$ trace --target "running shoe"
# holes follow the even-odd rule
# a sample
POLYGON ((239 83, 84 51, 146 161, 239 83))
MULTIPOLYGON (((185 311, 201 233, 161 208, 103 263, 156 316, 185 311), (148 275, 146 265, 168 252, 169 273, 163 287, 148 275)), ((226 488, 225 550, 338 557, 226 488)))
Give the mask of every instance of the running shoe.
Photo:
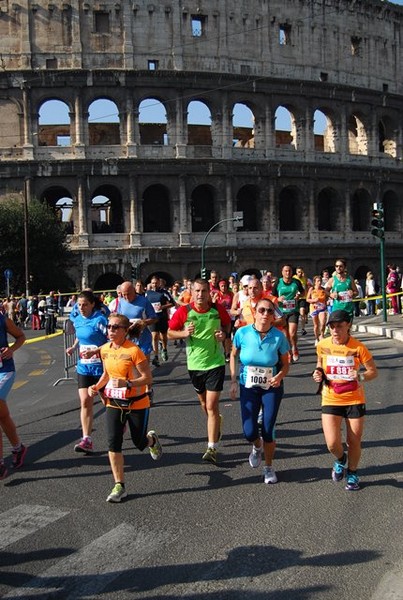
POLYGON ((218 437, 217 442, 221 441, 222 437, 223 427, 223 417, 220 413, 219 416, 219 426, 218 437))
POLYGON ((161 354, 162 360, 163 362, 167 362, 168 360, 168 354, 167 349, 162 349, 161 354))
POLYGON ((74 451, 78 453, 91 454, 93 453, 93 445, 92 441, 86 438, 82 438, 80 442, 74 446, 74 451))
POLYGON ((107 502, 118 503, 124 498, 128 496, 127 492, 121 483, 116 483, 111 492, 108 496, 106 500, 107 502))
POLYGON ((253 444, 249 457, 249 463, 252 468, 257 468, 260 466, 262 458, 262 447, 258 448, 256 448, 253 444))
POLYGON ((266 465, 263 470, 264 482, 266 484, 273 484, 277 483, 278 480, 276 474, 274 470, 271 466, 266 465))
POLYGON ((8 472, 7 468, 3 462, 1 465, 0 463, 0 480, 4 479, 7 476, 8 472))
POLYGON ((299 359, 299 352, 296 348, 294 351, 293 349, 292 356, 293 362, 297 362, 299 359))
POLYGON ((158 460, 161 458, 162 452, 162 448, 157 434, 154 430, 150 430, 147 435, 147 437, 151 437, 155 440, 153 446, 149 446, 150 455, 153 460, 158 460))
POLYGON ((230 356, 229 354, 225 354, 225 362, 228 363, 230 362, 230 356))
POLYGON ((160 365, 159 359, 156 355, 152 361, 152 365, 156 366, 157 367, 161 366, 160 365))
POLYGON ((347 470, 346 479, 346 484, 345 489, 348 491, 356 491, 360 489, 359 480, 359 478, 356 473, 351 472, 347 470))
POLYGON ((205 453, 203 454, 202 459, 204 461, 209 462, 213 464, 217 464, 217 452, 216 448, 212 448, 208 447, 205 453))
POLYGON ((346 464, 337 460, 334 463, 332 471, 332 480, 336 482, 338 482, 342 480, 344 476, 344 472, 346 468, 346 464))
POLYGON ((21 443, 20 449, 16 451, 12 451, 12 467, 15 469, 19 468, 23 466, 24 460, 27 450, 27 448, 22 444, 21 443))

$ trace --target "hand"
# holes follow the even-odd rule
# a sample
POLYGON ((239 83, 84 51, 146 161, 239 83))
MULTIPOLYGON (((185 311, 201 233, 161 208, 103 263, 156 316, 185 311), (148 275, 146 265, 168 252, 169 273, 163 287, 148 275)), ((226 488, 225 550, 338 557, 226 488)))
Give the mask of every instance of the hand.
POLYGON ((221 342, 225 340, 226 338, 226 333, 221 330, 216 330, 214 334, 216 340, 221 342))
POLYGON ((195 333, 195 326, 193 322, 189 322, 186 326, 184 331, 187 333, 186 337, 189 337, 195 333))
POLYGON ((278 373, 277 375, 272 377, 270 380, 270 386, 273 387, 279 387, 281 383, 282 379, 280 375, 278 373))
POLYGON ((231 381, 230 384, 230 396, 232 400, 235 400, 237 396, 238 389, 238 385, 236 381, 235 382, 231 381))
POLYGON ((13 352, 11 348, 9 347, 4 347, 0 349, 0 355, 3 360, 7 360, 12 358, 13 356, 13 352))
POLYGON ((94 387, 95 386, 89 386, 87 390, 89 396, 92 398, 96 396, 98 392, 97 391, 94 387))
POLYGON ((316 368, 312 375, 313 379, 316 383, 320 383, 322 381, 323 377, 323 373, 317 369, 316 368))

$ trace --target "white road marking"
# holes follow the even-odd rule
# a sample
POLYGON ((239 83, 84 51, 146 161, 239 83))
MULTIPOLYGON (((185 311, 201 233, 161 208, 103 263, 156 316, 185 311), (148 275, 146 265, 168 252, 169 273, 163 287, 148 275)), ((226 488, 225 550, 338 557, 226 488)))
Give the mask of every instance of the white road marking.
POLYGON ((1 533, 0 542, 0 550, 1 550, 25 537, 34 533, 68 514, 68 512, 47 506, 31 505, 19 505, 9 510, 4 512, 0 516, 0 529, 1 533))

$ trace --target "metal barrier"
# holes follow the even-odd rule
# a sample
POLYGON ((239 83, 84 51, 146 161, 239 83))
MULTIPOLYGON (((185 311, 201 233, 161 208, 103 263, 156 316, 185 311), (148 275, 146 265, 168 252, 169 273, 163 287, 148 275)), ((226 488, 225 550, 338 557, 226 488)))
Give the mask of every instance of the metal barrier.
POLYGON ((74 325, 70 319, 68 319, 64 322, 63 331, 64 359, 64 368, 65 376, 57 380, 53 385, 54 386, 58 385, 62 381, 76 381, 75 377, 69 377, 69 370, 77 365, 78 360, 79 356, 79 347, 76 348, 70 356, 66 352, 67 348, 73 346, 76 336, 74 325))

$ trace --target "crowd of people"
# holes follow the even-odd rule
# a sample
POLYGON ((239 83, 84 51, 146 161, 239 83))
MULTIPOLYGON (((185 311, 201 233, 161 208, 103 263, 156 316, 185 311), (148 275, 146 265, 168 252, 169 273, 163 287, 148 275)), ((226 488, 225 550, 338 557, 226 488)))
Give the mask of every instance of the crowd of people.
MULTIPOLYGON (((94 399, 98 394, 105 407, 108 450, 114 485, 107 502, 120 502, 126 495, 122 446, 124 430, 128 427, 134 446, 143 452, 147 447, 154 461, 162 456, 162 447, 155 429, 147 430, 153 398, 153 371, 169 360, 168 339, 176 346, 185 346, 188 372, 205 420, 207 446, 200 459, 211 464, 219 463, 219 445, 223 430, 223 419, 219 409, 219 400, 224 387, 227 362, 229 366, 231 399, 240 401, 240 413, 244 437, 250 444, 249 465, 256 470, 263 462, 263 482, 274 485, 278 478, 273 465, 276 443, 275 424, 285 390, 285 381, 291 365, 300 359, 299 336, 304 336, 311 321, 316 346, 317 364, 312 376, 322 396, 322 426, 327 447, 334 458, 331 476, 334 481, 345 479, 346 490, 359 490, 358 470, 365 411, 365 396, 362 383, 374 379, 378 371, 367 347, 350 335, 350 328, 361 300, 365 296, 368 315, 375 314, 378 287, 371 271, 367 275, 365 289, 348 273, 346 260, 337 258, 332 273, 326 270, 310 279, 302 268, 284 264, 278 277, 268 271, 259 274, 254 270, 237 280, 236 273, 224 278, 213 270, 209 279, 174 281, 170 287, 155 274, 146 286, 142 281, 125 281, 117 287, 116 293, 97 296, 89 289, 69 299, 69 317, 74 325, 76 339, 65 351, 71 355, 77 350, 77 374, 82 436, 74 447, 75 452, 90 456, 95 451, 92 436, 94 399), (343 444, 341 426, 343 419, 346 423, 347 439, 343 444)), ((17 435, 6 407, 6 398, 11 388, 9 372, 14 373, 12 354, 24 343, 24 334, 4 304, 7 315, 0 314, 0 425, 12 445, 14 469, 23 465, 26 449, 17 435), (7 333, 15 338, 14 345, 8 346, 7 333)), ((399 288, 399 269, 389 264, 387 282, 389 293, 399 288)), ((58 300, 52 291, 44 300, 51 314, 57 314, 58 300)), ((8 471, 0 453, 0 478, 5 477, 8 471)), ((27 299, 25 318, 34 321, 27 299)), ((391 303, 400 312, 400 296, 391 303)))

